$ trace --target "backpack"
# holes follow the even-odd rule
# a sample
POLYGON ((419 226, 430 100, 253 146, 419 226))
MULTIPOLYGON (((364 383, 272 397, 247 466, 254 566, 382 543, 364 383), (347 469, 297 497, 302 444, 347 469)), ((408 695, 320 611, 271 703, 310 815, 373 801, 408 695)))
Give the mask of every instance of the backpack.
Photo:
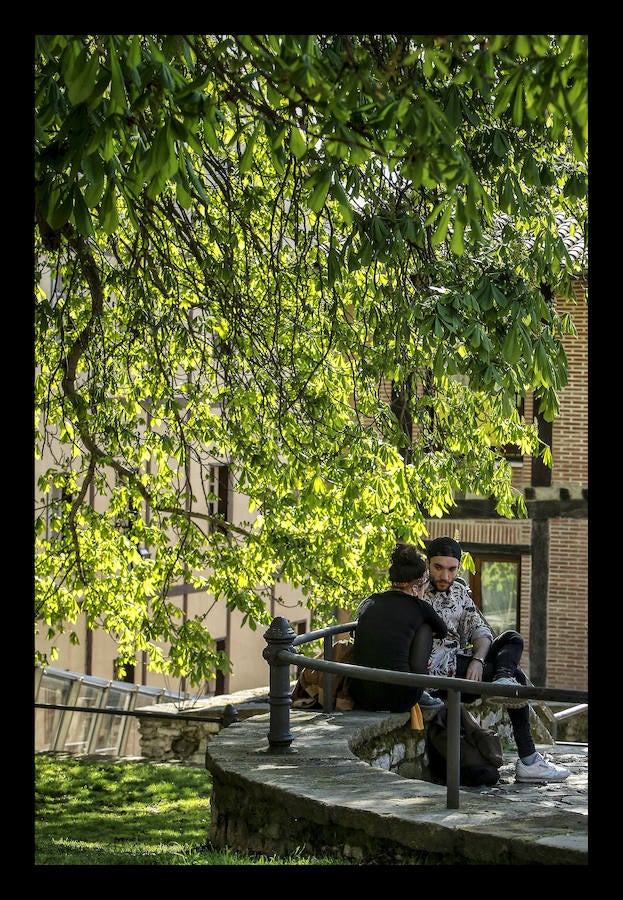
MULTIPOLYGON (((323 672, 305 667, 302 668, 290 697, 294 708, 306 708, 315 709, 322 708, 324 699, 323 678, 323 672)), ((333 709, 340 711, 351 710, 354 706, 354 702, 350 693, 348 676, 333 674, 332 679, 333 709)), ((339 640, 333 646, 333 661, 340 663, 351 663, 354 644, 348 640, 339 640)), ((315 658, 320 659, 325 658, 322 652, 315 658)))
MULTIPOLYGON (((483 729, 467 710, 461 705, 460 736, 460 784, 467 786, 493 785, 499 781, 499 769, 504 761, 502 746, 499 735, 490 729, 483 729)), ((436 783, 446 785, 447 742, 447 711, 444 707, 427 725, 426 743, 429 762, 429 767, 432 779, 436 783)))

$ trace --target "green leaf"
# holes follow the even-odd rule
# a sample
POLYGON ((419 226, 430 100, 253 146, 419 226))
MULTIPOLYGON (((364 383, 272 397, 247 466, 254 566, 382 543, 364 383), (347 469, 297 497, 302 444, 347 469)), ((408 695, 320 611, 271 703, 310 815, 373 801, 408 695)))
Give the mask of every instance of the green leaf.
POLYGON ((105 179, 104 168, 101 157, 96 153, 84 157, 83 162, 83 170, 89 183, 87 185, 84 191, 84 197, 87 207, 92 208, 98 204, 103 194, 105 183, 105 179))
POLYGON ((349 199, 344 190, 339 180, 335 180, 331 186, 332 195, 337 201, 339 204, 340 213, 343 220, 346 224, 351 224, 353 220, 353 211, 349 199))
POLYGON ((507 297, 500 290, 495 283, 491 283, 491 292, 496 302, 501 309, 505 309, 509 305, 509 301, 507 297))
POLYGON ((292 128, 290 135, 290 148, 296 157, 298 159, 302 159, 305 155, 307 151, 307 144, 301 132, 298 128, 292 128))
POLYGON ((188 190, 182 179, 179 176, 176 180, 176 198, 181 207, 185 209, 190 209, 192 206, 192 200, 188 190))
POLYGON ((112 36, 109 41, 109 50, 108 59, 111 73, 110 106, 110 113, 121 113, 125 111, 127 105, 127 101, 125 91, 125 86, 118 55, 112 36))
POLYGON ((514 98, 512 114, 513 121, 516 126, 521 126, 523 119, 524 106, 523 93, 524 90, 522 82, 519 82, 516 89, 514 98))
POLYGON ((505 158, 509 152, 510 146, 510 141, 506 132, 497 129, 494 131, 493 142, 493 150, 496 155, 501 158, 505 158))
POLYGON ((307 204, 312 211, 316 213, 320 212, 324 205, 331 182, 331 170, 325 170, 320 174, 319 179, 307 202, 307 204))
POLYGON ((442 243, 446 238, 450 220, 454 207, 453 203, 449 201, 435 229, 431 242, 432 246, 435 247, 442 243))
POLYGON ((203 120, 203 129, 205 138, 208 145, 212 150, 219 150, 219 142, 214 127, 213 123, 207 115, 203 120))
POLYGON ((527 185, 538 187, 541 187, 541 179, 538 166, 532 154, 528 154, 522 168, 522 176, 527 185))
POLYGON ((115 133, 112 127, 108 123, 105 127, 102 151, 102 158, 106 161, 110 161, 115 153, 115 133))
POLYGON ((451 128, 458 129, 462 121, 460 97, 458 89, 453 85, 448 92, 448 100, 445 111, 446 117, 451 128))
POLYGON ((67 83, 69 98, 72 104, 76 105, 86 101, 91 95, 95 87, 99 71, 99 58, 97 53, 93 53, 90 58, 86 61, 86 50, 83 50, 78 61, 73 68, 73 76, 67 83))
POLYGON ((433 364, 433 373, 437 379, 442 380, 446 373, 446 361, 445 354, 441 345, 440 345, 436 352, 433 364))
POLYGON ((78 232, 84 236, 89 237, 94 236, 95 231, 89 210, 81 192, 79 188, 75 187, 73 197, 73 218, 78 232))
POLYGON ((129 68, 134 69, 138 66, 141 60, 141 44, 139 35, 134 35, 131 40, 127 58, 127 61, 129 68))
POLYGON ((259 125, 253 131, 247 142, 240 164, 239 169, 241 174, 247 173, 253 164, 253 157, 254 147, 259 131, 259 125))
POLYGON ((462 256, 465 250, 464 235, 464 224, 456 217, 454 224, 452 237, 450 243, 450 247, 453 253, 458 256, 462 256))
POLYGON ((51 226, 53 230, 59 230, 68 222, 73 209, 73 197, 70 190, 64 197, 51 208, 48 218, 51 226))
POLYGON ((521 357, 521 345, 517 339, 515 328, 509 328, 505 336, 502 349, 502 353, 504 357, 511 365, 515 365, 521 357))
POLYGON ((115 232, 119 224, 119 220, 116 202, 116 195, 114 183, 110 182, 107 187, 102 204, 100 212, 102 228, 106 234, 111 234, 115 232))

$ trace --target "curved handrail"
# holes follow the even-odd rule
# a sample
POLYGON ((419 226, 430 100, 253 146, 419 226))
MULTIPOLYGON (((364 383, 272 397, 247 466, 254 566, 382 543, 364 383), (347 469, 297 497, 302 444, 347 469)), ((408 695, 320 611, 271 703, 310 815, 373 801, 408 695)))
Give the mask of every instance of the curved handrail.
MULTIPOLYGON (((426 675, 360 666, 331 661, 333 635, 356 631, 357 621, 328 627, 296 636, 287 619, 279 616, 274 619, 264 636, 268 645, 262 653, 270 666, 270 687, 269 692, 270 724, 268 736, 269 751, 275 753, 291 753, 290 708, 292 704, 289 675, 290 664, 325 672, 323 711, 328 712, 332 710, 332 675, 336 674, 391 684, 408 685, 432 689, 439 688, 447 691, 447 727, 448 731, 447 776, 447 808, 459 809, 460 759, 460 722, 461 692, 474 693, 474 682, 466 679, 426 675), (324 659, 310 658, 299 652, 293 652, 294 648, 321 638, 325 639, 324 659)), ((588 692, 530 685, 514 687, 484 682, 478 682, 478 694, 486 696, 518 697, 528 699, 572 702, 578 704, 588 704, 588 692)))

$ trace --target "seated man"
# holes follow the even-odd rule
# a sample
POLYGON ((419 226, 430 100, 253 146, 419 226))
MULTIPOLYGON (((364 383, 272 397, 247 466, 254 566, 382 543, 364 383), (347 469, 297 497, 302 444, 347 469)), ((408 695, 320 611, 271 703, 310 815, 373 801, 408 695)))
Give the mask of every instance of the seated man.
MULTIPOLYGON (((458 576, 462 551, 458 542, 448 537, 441 537, 432 541, 427 548, 430 581, 424 598, 445 622, 447 635, 434 638, 428 674, 446 677, 458 677, 477 682, 483 681, 507 685, 526 685, 527 678, 519 666, 524 644, 522 636, 516 631, 506 631, 496 638, 472 599, 469 587, 458 576), (471 655, 465 656, 467 645, 472 645, 471 655)), ((507 707, 519 758, 516 763, 516 780, 520 782, 558 782, 566 779, 571 772, 567 769, 549 762, 537 751, 531 734, 528 701, 522 698, 500 698, 494 700, 507 707)), ((473 695, 462 695, 462 701, 469 702, 473 695)))

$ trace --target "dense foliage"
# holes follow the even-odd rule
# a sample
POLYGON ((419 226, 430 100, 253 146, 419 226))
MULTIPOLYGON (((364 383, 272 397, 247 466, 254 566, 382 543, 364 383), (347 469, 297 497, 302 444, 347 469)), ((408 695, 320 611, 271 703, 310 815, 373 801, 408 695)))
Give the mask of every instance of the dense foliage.
POLYGON ((525 513, 500 447, 510 442, 549 461, 549 449, 517 414, 517 399, 531 390, 544 417, 554 418, 567 371, 561 335, 574 333, 573 320, 557 311, 555 297, 568 297, 587 260, 571 257, 559 232, 561 222, 585 230, 587 166, 587 37, 583 35, 36 35, 35 42, 36 443, 40 466, 36 568, 37 626, 52 636, 86 613, 90 626, 104 628, 118 641, 120 658, 148 649, 152 666, 202 679, 224 664, 200 618, 185 620, 167 590, 181 580, 242 611, 251 627, 266 621, 266 600, 285 581, 300 587, 320 623, 379 584, 395 539, 422 541, 427 517, 446 514, 458 490, 492 497, 504 517, 525 513), (211 488, 211 467, 226 464, 233 490, 249 498, 249 521, 224 521, 211 488))

